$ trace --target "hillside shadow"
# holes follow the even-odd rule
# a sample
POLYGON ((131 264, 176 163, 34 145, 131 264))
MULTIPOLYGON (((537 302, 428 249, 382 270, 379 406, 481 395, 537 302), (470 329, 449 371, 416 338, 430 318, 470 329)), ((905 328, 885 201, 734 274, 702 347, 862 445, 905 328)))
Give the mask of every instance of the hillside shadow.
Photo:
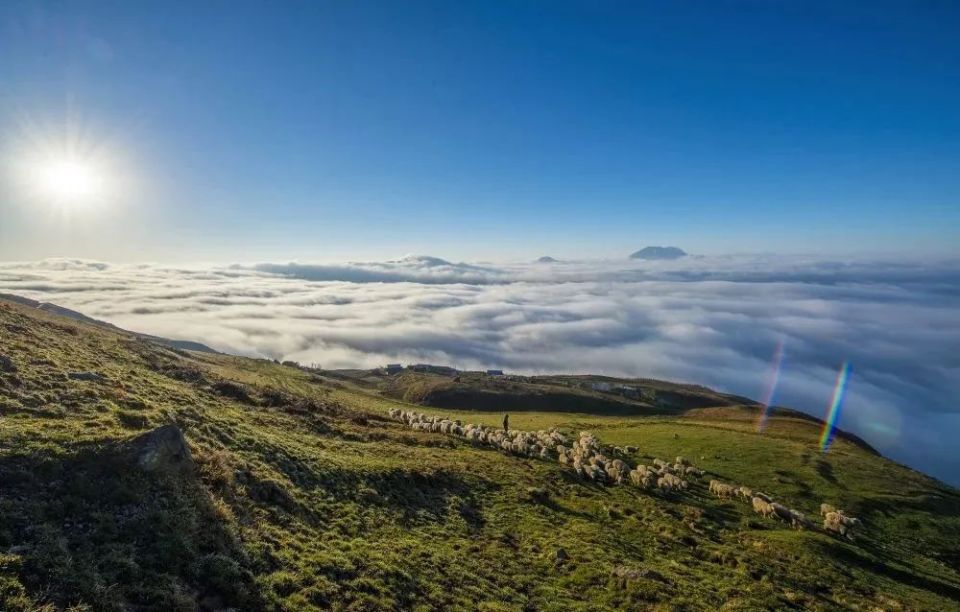
POLYGON ((894 516, 909 511, 927 513, 935 516, 952 517, 960 516, 960 494, 950 491, 938 491, 938 494, 923 495, 911 497, 906 496, 876 497, 867 498, 858 502, 857 506, 859 514, 865 517, 875 514, 882 514, 888 516, 894 516))
POLYGON ((483 479, 473 478, 467 479, 459 473, 449 470, 419 470, 403 468, 396 468, 381 471, 367 472, 344 469, 329 471, 324 474, 324 480, 330 484, 328 491, 340 499, 383 509, 397 515, 397 521, 404 526, 445 522, 453 515, 459 515, 473 531, 479 529, 485 524, 480 501, 482 496, 500 488, 496 483, 483 479))
POLYGON ((543 507, 555 513, 568 518, 577 518, 587 520, 591 520, 595 518, 593 514, 564 506, 552 498, 537 503, 543 507))
POLYGON ((833 465, 821 459, 816 462, 816 470, 819 476, 828 482, 835 485, 839 483, 833 473, 833 465))
POLYGON ((813 490, 806 480, 801 477, 795 472, 789 470, 777 469, 773 471, 779 483, 793 486, 797 490, 796 494, 805 498, 813 497, 813 490))
POLYGON ((900 559, 891 559, 881 551, 864 543, 857 543, 864 549, 875 555, 875 559, 870 557, 854 547, 834 543, 833 545, 823 545, 822 554, 829 555, 846 564, 859 567, 865 570, 916 588, 929 591, 960 602, 960 587, 925 575, 915 569, 911 571, 893 566, 892 563, 900 563, 900 559))
POLYGON ((100 610, 150 609, 217 609, 229 606, 244 609, 259 609, 263 601, 234 537, 219 519, 207 494, 193 474, 147 474, 135 467, 121 445, 82 443, 65 449, 0 457, 0 480, 3 484, 4 513, 0 538, 0 550, 13 550, 23 559, 18 578, 31 596, 54 604, 61 609, 84 602, 100 610))

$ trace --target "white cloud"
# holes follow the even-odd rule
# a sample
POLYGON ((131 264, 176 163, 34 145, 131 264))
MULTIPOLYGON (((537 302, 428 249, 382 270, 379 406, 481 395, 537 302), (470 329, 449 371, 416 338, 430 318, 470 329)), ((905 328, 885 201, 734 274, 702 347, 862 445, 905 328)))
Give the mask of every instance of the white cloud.
POLYGON ((759 398, 776 342, 785 341, 784 367, 776 401, 823 416, 839 365, 849 359, 855 370, 841 423, 894 457, 954 482, 960 481, 960 458, 952 441, 960 432, 960 407, 954 403, 960 387, 960 262, 846 261, 744 256, 657 262, 577 262, 550 264, 474 265, 414 256, 395 261, 334 265, 284 264, 194 268, 145 265, 129 266, 70 260, 0 264, 0 290, 52 302, 136 331, 203 342, 221 350, 248 355, 321 363, 325 367, 371 367, 390 361, 425 361, 467 368, 499 367, 521 372, 587 372, 656 377, 700 383, 759 398))

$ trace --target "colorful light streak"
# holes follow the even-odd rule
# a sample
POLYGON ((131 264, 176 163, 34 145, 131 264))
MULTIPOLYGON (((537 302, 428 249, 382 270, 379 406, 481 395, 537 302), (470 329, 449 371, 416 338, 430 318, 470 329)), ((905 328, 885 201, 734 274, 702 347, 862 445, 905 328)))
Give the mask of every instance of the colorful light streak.
POLYGON ((849 362, 844 362, 838 374, 833 394, 831 403, 824 421, 824 426, 820 441, 820 448, 822 452, 827 452, 833 439, 837 423, 839 419, 841 411, 852 369, 849 362))
POLYGON ((783 340, 779 340, 777 344, 767 377, 765 386, 766 390, 762 400, 763 407, 757 425, 757 432, 762 433, 765 427, 769 413, 779 381, 783 359, 784 349, 784 344, 783 340))

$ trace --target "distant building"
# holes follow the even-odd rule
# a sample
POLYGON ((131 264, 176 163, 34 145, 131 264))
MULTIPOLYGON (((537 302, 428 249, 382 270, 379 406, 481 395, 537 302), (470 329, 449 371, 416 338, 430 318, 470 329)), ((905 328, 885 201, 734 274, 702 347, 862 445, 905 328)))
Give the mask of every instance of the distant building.
POLYGON ((387 364, 386 369, 387 374, 395 374, 401 372, 403 368, 402 364, 396 363, 391 364, 387 364))
POLYGON ((503 376, 504 374, 505 373, 501 370, 497 369, 488 369, 486 372, 487 375, 494 376, 503 376))

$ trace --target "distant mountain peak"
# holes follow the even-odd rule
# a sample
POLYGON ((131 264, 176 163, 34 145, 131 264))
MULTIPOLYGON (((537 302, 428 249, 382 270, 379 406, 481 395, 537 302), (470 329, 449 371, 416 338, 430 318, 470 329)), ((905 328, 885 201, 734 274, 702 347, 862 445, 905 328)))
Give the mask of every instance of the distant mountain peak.
POLYGON ((541 263, 554 263, 558 262, 558 260, 550 256, 542 256, 536 260, 536 262, 541 263))
POLYGON ((395 263, 412 264, 428 266, 450 266, 454 264, 441 258, 425 255, 408 254, 400 259, 390 263, 395 263))
POLYGON ((688 254, 685 251, 677 247, 671 246, 647 246, 631 254, 630 258, 634 259, 655 260, 670 260, 682 258, 688 254))

